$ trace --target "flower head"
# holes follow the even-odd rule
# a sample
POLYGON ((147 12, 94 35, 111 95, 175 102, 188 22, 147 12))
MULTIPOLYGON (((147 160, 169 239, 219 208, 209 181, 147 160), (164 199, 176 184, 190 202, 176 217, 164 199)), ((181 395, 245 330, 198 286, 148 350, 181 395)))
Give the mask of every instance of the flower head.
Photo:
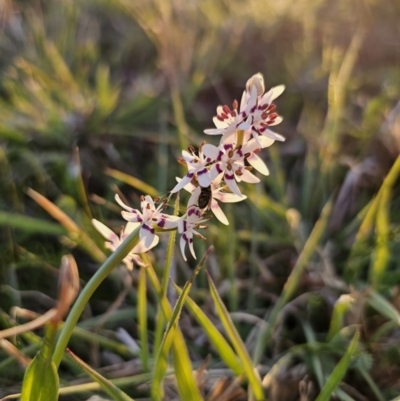
MULTIPOLYGON (((256 154, 263 144, 259 145, 254 139, 249 141, 242 146, 236 147, 234 143, 227 143, 223 144, 218 147, 208 144, 204 146, 204 153, 211 158, 216 160, 210 171, 210 175, 213 181, 221 173, 226 184, 233 193, 241 197, 243 196, 240 191, 236 182, 243 181, 249 183, 258 183, 260 180, 249 171, 253 167, 263 174, 268 175, 269 173, 267 168, 263 162, 256 154), (251 168, 245 165, 245 158, 251 164, 251 168)), ((267 139, 262 140, 265 146, 273 144, 273 140, 267 139)))
MULTIPOLYGON (((122 243, 137 226, 136 224, 131 223, 127 223, 125 227, 121 229, 120 235, 119 236, 98 220, 94 219, 93 218, 92 223, 94 226, 107 241, 105 242, 105 246, 113 252, 119 247, 122 243)), ((123 262, 129 270, 132 270, 133 265, 132 264, 133 260, 137 265, 143 265, 143 261, 141 259, 137 254, 146 252, 157 245, 159 241, 159 238, 155 236, 150 246, 146 248, 142 242, 139 242, 128 254, 123 260, 123 262)))
POLYGON ((210 184, 211 178, 210 180, 209 171, 207 165, 213 161, 208 157, 204 157, 203 151, 201 146, 198 152, 198 157, 195 153, 194 148, 190 147, 189 152, 185 151, 182 151, 183 158, 180 160, 188 166, 188 172, 184 178, 175 186, 171 192, 172 193, 178 192, 181 189, 194 178, 196 173, 196 178, 200 185, 207 188, 210 184))
MULTIPOLYGON (((247 196, 244 195, 240 196, 226 191, 226 186, 220 186, 224 174, 219 174, 211 183, 211 196, 210 209, 219 221, 225 225, 229 225, 229 221, 219 205, 217 201, 225 203, 235 203, 247 199, 247 196)), ((189 183, 183 188, 192 194, 188 202, 188 206, 198 205, 198 201, 201 191, 201 187, 189 183)), ((177 178, 177 182, 182 179, 177 178)))
POLYGON ((196 257, 193 246, 193 236, 196 236, 200 238, 205 239, 202 235, 197 232, 196 229, 208 228, 206 225, 200 225, 208 220, 208 218, 203 218, 203 213, 201 209, 197 206, 189 206, 189 207, 185 215, 180 218, 177 222, 178 232, 181 234, 180 243, 181 252, 185 261, 187 260, 185 253, 185 248, 187 243, 192 256, 196 259, 196 257))
POLYGON ((170 216, 161 212, 165 203, 161 203, 157 208, 152 198, 148 195, 141 197, 141 211, 132 208, 123 203, 117 193, 115 196, 117 203, 126 211, 122 211, 122 217, 129 222, 133 223, 134 228, 141 226, 139 232, 140 240, 143 244, 145 248, 149 248, 153 242, 155 237, 158 238, 155 234, 154 225, 163 228, 166 226, 168 220, 174 219, 174 216, 170 216))
POLYGON ((276 125, 282 121, 282 117, 276 113, 276 106, 272 103, 285 89, 284 85, 280 85, 273 88, 264 94, 265 89, 264 80, 262 74, 257 73, 248 80, 246 84, 246 89, 243 93, 241 100, 239 112, 237 101, 233 103, 232 110, 227 106, 218 106, 217 110, 217 114, 213 119, 216 128, 212 129, 207 129, 203 132, 210 135, 224 135, 220 143, 230 143, 235 141, 235 134, 237 130, 248 131, 247 137, 251 135, 257 140, 260 135, 268 137, 275 140, 284 141, 284 137, 268 129, 268 127, 276 125))

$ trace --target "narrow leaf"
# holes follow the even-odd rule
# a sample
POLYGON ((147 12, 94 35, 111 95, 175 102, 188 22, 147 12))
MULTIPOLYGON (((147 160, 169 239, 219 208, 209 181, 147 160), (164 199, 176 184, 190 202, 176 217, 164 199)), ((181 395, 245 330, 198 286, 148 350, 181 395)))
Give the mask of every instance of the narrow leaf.
MULTIPOLYGON (((204 329, 210 341, 213 345, 221 358, 225 363, 238 377, 244 373, 244 368, 243 366, 229 344, 221 333, 207 316, 195 302, 188 296, 185 301, 186 306, 197 321, 204 329)), ((175 289, 180 295, 183 291, 174 283, 173 283, 175 289)))
MULTIPOLYGON (((193 371, 186 344, 179 326, 177 326, 175 332, 172 345, 173 358, 175 371, 180 373, 179 380, 177 375, 178 388, 182 399, 186 400, 201 401, 202 398, 193 375, 193 371), (182 367, 185 372, 180 372, 182 367)), ((157 276, 146 254, 142 254, 143 259, 147 265, 146 271, 156 293, 159 298, 161 309, 165 320, 168 321, 171 319, 172 311, 168 300, 165 296, 161 296, 162 292, 162 288, 157 276)))
POLYGON ((112 397, 116 401, 133 401, 129 396, 117 387, 111 382, 98 373, 69 350, 67 348, 67 351, 70 356, 89 376, 100 385, 103 390, 112 397))
POLYGON ((155 197, 159 195, 156 189, 135 177, 129 175, 114 169, 107 168, 105 171, 105 174, 116 179, 125 183, 137 189, 143 193, 143 194, 147 194, 153 197, 155 197))
POLYGON ((351 342, 344 355, 332 372, 324 386, 316 401, 326 401, 330 400, 334 391, 338 387, 346 373, 349 366, 352 358, 357 350, 359 335, 357 331, 351 342))
POLYGON ((149 360, 148 339, 147 316, 147 306, 146 283, 146 274, 145 267, 141 267, 139 275, 138 294, 138 317, 139 325, 140 349, 140 354, 142 363, 142 367, 144 371, 149 371, 149 360))
MULTIPOLYGON (((155 368, 152 386, 152 397, 155 399, 162 399, 162 383, 168 364, 168 354, 172 344, 180 315, 186 298, 190 290, 195 279, 209 254, 212 250, 211 246, 196 267, 188 281, 186 283, 177 301, 167 325, 166 329, 155 363, 155 368)), ((187 379, 185 370, 179 355, 175 355, 177 366, 175 366, 176 374, 179 386, 181 380, 178 378, 183 376, 183 382, 187 382, 187 379)))
POLYGON ((219 295, 217 290, 209 274, 207 274, 211 295, 214 301, 215 307, 222 324, 229 338, 243 365, 247 377, 255 398, 258 401, 265 400, 265 396, 261 381, 257 374, 255 372, 255 368, 253 365, 249 355, 241 338, 235 327, 233 322, 222 300, 219 295))
POLYGON ((21 401, 54 401, 58 400, 58 396, 59 380, 56 366, 52 360, 52 355, 56 339, 57 328, 56 325, 50 324, 46 327, 46 332, 43 344, 40 350, 30 364, 25 372, 22 388, 21 401))

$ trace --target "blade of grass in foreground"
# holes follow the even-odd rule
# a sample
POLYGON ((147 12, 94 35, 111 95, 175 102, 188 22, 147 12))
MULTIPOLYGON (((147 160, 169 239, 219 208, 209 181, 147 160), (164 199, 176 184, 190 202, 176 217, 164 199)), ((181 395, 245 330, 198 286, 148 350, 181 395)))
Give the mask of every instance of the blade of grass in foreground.
POLYGON ((210 290, 219 318, 241 361, 250 386, 256 400, 261 401, 265 400, 265 394, 259 377, 256 373, 250 357, 240 336, 236 329, 232 320, 222 300, 219 295, 217 290, 209 274, 207 274, 210 290))
POLYGON ((56 366, 52 360, 52 355, 56 339, 57 328, 57 324, 49 323, 46 328, 45 337, 41 348, 26 370, 24 377, 21 394, 21 401, 55 401, 58 399, 59 379, 56 366))
MULTIPOLYGON (((172 352, 176 378, 180 395, 183 400, 203 401, 195 379, 193 375, 193 370, 184 338, 180 329, 176 327, 175 333, 172 344, 172 352)), ((146 271, 151 282, 154 290, 159 299, 161 309, 165 320, 168 321, 171 319, 172 313, 171 307, 166 296, 161 296, 162 292, 162 288, 157 276, 146 253, 142 255, 144 261, 147 265, 146 271)))
POLYGON ((204 263, 212 248, 210 247, 199 263, 186 283, 181 293, 173 310, 161 343, 155 363, 155 367, 151 393, 153 399, 161 400, 163 395, 162 387, 162 383, 168 364, 168 354, 171 347, 178 322, 185 300, 188 295, 194 281, 204 263))
MULTIPOLYGON (((218 354, 228 367, 238 376, 244 374, 244 368, 229 344, 224 337, 212 322, 196 303, 188 296, 185 302, 186 306, 200 325, 203 327, 210 341, 218 352, 218 354)), ((173 283, 175 289, 180 295, 183 291, 174 283, 173 283)))
POLYGON ((269 317, 268 324, 265 329, 261 329, 258 336, 253 357, 254 364, 257 364, 260 360, 268 343, 272 337, 272 333, 277 323, 280 311, 294 294, 299 282, 300 278, 317 247, 319 242, 325 231, 332 208, 332 202, 330 199, 323 209, 320 217, 313 229, 291 273, 286 282, 280 297, 274 306, 269 317))
POLYGON ((99 384, 104 391, 112 397, 116 401, 133 401, 129 396, 117 387, 112 383, 97 372, 79 358, 68 349, 67 348, 67 352, 76 364, 77 364, 95 381, 99 384))
POLYGON ((371 254, 367 242, 367 241, 373 229, 381 200, 382 194, 387 190, 391 191, 400 174, 400 155, 396 160, 391 169, 385 178, 379 191, 371 203, 359 228, 346 265, 345 278, 348 281, 355 281, 359 274, 362 263, 363 256, 371 254))
POLYGON ((149 360, 148 339, 147 316, 147 306, 146 283, 146 268, 141 266, 140 268, 138 288, 138 318, 139 326, 140 348, 140 354, 142 365, 143 371, 149 371, 149 360))
POLYGON ((334 369, 317 398, 316 401, 326 401, 330 400, 333 393, 340 383, 346 373, 349 366, 353 357, 357 350, 359 335, 357 331, 351 342, 344 355, 340 361, 334 369))

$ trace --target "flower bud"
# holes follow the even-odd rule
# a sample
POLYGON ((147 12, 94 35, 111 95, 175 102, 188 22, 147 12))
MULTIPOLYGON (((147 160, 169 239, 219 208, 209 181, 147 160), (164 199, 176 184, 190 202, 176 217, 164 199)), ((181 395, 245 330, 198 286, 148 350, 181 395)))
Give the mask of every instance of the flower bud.
POLYGON ((53 320, 61 320, 65 316, 69 309, 71 305, 75 300, 79 290, 79 275, 78 270, 75 259, 72 255, 67 255, 62 258, 61 264, 58 287, 58 291, 59 295, 58 297, 57 314, 53 320))
POLYGON ((255 86, 257 90, 257 95, 260 96, 264 93, 265 89, 264 81, 262 73, 258 73, 254 75, 247 81, 246 86, 246 88, 247 92, 251 93, 251 86, 255 86))

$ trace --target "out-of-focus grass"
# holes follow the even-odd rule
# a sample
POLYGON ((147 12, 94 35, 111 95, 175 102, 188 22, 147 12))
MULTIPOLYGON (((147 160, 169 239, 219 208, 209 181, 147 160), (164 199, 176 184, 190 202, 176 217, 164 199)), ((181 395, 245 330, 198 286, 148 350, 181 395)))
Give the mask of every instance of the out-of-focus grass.
MULTIPOLYGON (((197 145, 205 138, 201 130, 211 127, 216 106, 239 98, 246 79, 260 70, 268 87, 283 83, 288 88, 277 104, 286 121, 278 127, 287 140, 263 154, 272 173, 257 188, 246 188, 249 201, 226 208, 232 223, 227 229, 212 220, 206 236, 215 249, 207 265, 221 300, 227 305, 237 332, 250 355, 257 354, 257 371, 271 400, 326 400, 326 388, 335 388, 335 397, 344 400, 388 400, 397 396, 400 356, 397 350, 399 293, 399 195, 398 182, 400 70, 400 3, 394 0, 329 1, 210 1, 104 0, 100 2, 57 1, 27 3, 8 0, 1 10, 0 67, 0 307, 8 316, 11 307, 16 305, 41 313, 51 308, 55 296, 54 273, 62 255, 72 250, 77 261, 83 286, 94 273, 103 257, 102 241, 89 224, 92 216, 107 221, 115 230, 122 223, 112 204, 116 186, 134 204, 143 191, 164 194, 182 171, 173 161, 188 144, 197 145), (333 209, 317 242, 310 235, 328 199, 333 199, 333 209), (26 194, 29 187, 47 199, 47 212, 26 194), (350 342, 357 330, 361 333, 359 343, 350 342), (50 206, 63 219, 48 215, 50 206)), ((167 318, 157 311, 157 296, 146 290, 144 273, 132 272, 132 288, 122 267, 107 278, 86 308, 80 323, 97 335, 73 337, 69 347, 106 377, 123 376, 112 381, 134 398, 149 397, 151 374, 167 318), (128 286, 125 298, 117 297, 128 286)), ((240 373, 232 350, 214 330, 222 330, 204 274, 200 273, 181 313, 179 341, 187 347, 191 365, 198 370, 197 381, 201 394, 209 399, 247 399, 240 385, 222 381, 222 360, 232 369, 231 376, 240 373)), ((192 274, 177 254, 167 253, 166 237, 155 253, 154 264, 166 312, 179 296, 167 285, 169 275, 181 287, 192 274), (165 258, 173 261, 167 276, 162 273, 165 258)), ((1 348, 0 353, 0 396, 18 391, 24 370, 1 348)), ((88 392, 99 387, 74 384, 77 375, 71 366, 62 364, 61 380, 87 399, 88 392)), ((13 342, 19 350, 32 357, 31 348, 38 339, 27 334, 13 342)), ((178 387, 168 377, 164 382, 165 399, 174 399, 178 387)), ((2 319, 1 329, 10 323, 2 319)))

